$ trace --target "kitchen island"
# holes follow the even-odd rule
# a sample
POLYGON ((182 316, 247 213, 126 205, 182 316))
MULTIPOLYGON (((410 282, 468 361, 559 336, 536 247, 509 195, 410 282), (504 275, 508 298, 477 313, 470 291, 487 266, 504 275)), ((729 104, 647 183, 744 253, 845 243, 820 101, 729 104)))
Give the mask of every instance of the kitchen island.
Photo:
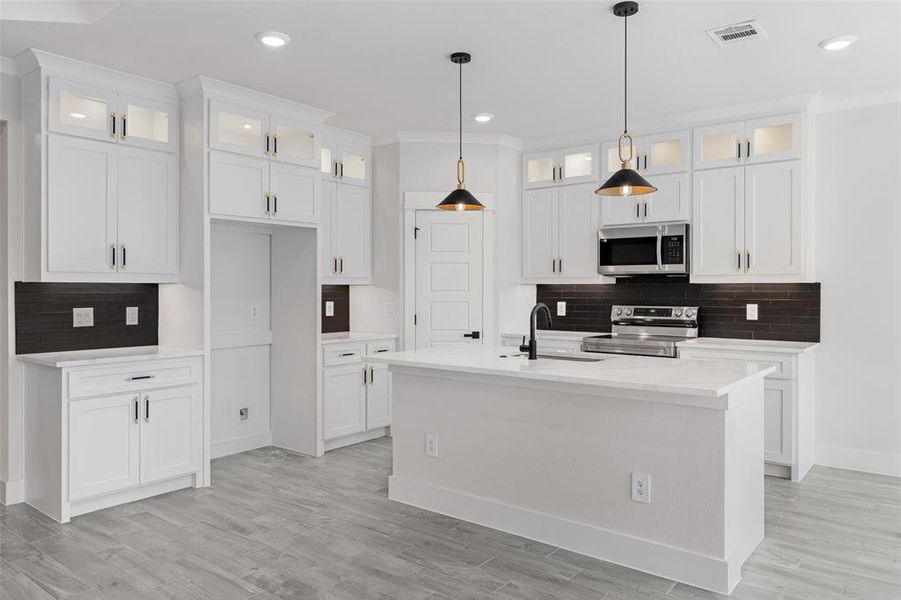
POLYGON ((372 355, 367 360, 387 363, 393 378, 393 474, 389 481, 389 496, 394 500, 519 535, 721 593, 731 593, 740 578, 742 564, 764 537, 763 425, 764 377, 775 367, 736 361, 690 360, 600 354, 575 356, 587 360, 527 359, 512 348, 466 345, 372 355))

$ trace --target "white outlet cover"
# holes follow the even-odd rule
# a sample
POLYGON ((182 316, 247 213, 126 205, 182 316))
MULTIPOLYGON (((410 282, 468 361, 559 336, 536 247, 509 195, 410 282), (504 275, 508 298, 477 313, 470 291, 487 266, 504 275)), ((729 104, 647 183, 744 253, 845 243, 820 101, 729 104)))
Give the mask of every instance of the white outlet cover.
POLYGON ((557 316, 566 316, 566 302, 564 301, 558 301, 557 304, 557 310, 556 312, 557 316))
POLYGON ((250 304, 250 319, 255 320, 259 319, 260 313, 260 306, 257 304, 250 304))
POLYGON ((433 457, 438 457, 438 439, 437 435, 433 434, 425 434, 425 452, 426 456, 433 457))
POLYGON ((135 325, 139 325, 139 316, 138 307, 126 307, 126 326, 135 325))
POLYGON ((647 474, 636 472, 631 473, 632 480, 631 489, 631 496, 633 501, 644 503, 651 503, 651 476, 647 474))
POLYGON ((758 320, 758 304, 746 304, 746 320, 758 320))
POLYGON ((326 317, 330 317, 334 316, 334 302, 332 301, 326 301, 325 304, 325 315, 326 317))
POLYGON ((90 327, 94 326, 94 316, 93 307, 87 307, 85 308, 73 308, 73 327, 90 327))

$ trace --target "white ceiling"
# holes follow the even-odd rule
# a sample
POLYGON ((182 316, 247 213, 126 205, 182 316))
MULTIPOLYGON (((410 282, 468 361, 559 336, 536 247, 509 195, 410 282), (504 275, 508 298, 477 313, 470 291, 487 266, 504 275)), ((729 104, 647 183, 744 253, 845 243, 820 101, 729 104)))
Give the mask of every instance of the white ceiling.
MULTIPOLYGON (((471 51, 474 61, 464 67, 465 130, 507 134, 528 140, 617 123, 622 111, 622 21, 609 13, 613 2, 430 2, 383 2, 374 0, 361 2, 125 2, 93 23, 0 21, 0 53, 10 58, 31 47, 174 83, 199 73, 334 111, 330 124, 379 137, 400 130, 445 131, 456 129, 457 72, 446 56, 453 51, 471 51), (253 39, 257 30, 281 30, 293 38, 288 46, 273 51, 253 39), (487 125, 475 124, 467 115, 479 111, 490 111, 498 117, 487 125)), ((712 2, 644 1, 638 15, 630 19, 630 117, 635 121, 820 91, 829 99, 901 89, 901 1, 712 2), (719 48, 705 35, 705 29, 757 18, 769 39, 733 48, 719 48), (827 53, 816 47, 821 39, 842 34, 858 35, 860 40, 845 52, 827 53)))

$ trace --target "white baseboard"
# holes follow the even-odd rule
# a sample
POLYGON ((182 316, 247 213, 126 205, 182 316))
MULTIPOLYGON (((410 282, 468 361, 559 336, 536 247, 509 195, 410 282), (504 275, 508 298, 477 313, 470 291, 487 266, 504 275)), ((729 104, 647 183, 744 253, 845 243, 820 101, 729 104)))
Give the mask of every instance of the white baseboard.
POLYGON ((393 500, 463 520, 557 546, 561 548, 719 593, 729 594, 739 582, 743 550, 726 559, 720 559, 555 516, 481 497, 392 475, 389 479, 389 498, 393 500))
POLYGON ((330 440, 326 440, 324 446, 325 451, 328 451, 347 446, 387 436, 388 428, 378 428, 373 430, 358 433, 330 440))
POLYGON ((891 476, 901 477, 901 454, 883 453, 829 445, 816 445, 816 464, 825 466, 891 476))
POLYGON ((213 459, 272 445, 272 435, 270 431, 263 433, 241 438, 234 438, 230 440, 215 443, 211 445, 210 455, 213 459))
POLYGON ((4 481, 0 480, 0 503, 7 506, 23 502, 25 498, 25 491, 24 480, 4 481))

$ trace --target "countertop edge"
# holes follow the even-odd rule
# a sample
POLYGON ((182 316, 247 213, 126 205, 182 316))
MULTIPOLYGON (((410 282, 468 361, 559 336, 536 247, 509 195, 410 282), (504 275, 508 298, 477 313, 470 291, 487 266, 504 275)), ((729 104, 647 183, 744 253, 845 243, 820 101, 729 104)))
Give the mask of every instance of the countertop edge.
POLYGON ((159 346, 138 346, 109 349, 80 350, 44 353, 21 354, 15 355, 18 360, 25 363, 54 368, 65 368, 95 365, 112 364, 126 362, 138 362, 150 360, 163 360, 204 356, 204 350, 187 349, 159 346), (110 356, 99 356, 80 358, 64 358, 67 353, 91 352, 93 351, 110 351, 110 356), (144 354, 126 354, 116 355, 112 353, 119 349, 124 352, 151 348, 156 348, 163 351, 144 354))

